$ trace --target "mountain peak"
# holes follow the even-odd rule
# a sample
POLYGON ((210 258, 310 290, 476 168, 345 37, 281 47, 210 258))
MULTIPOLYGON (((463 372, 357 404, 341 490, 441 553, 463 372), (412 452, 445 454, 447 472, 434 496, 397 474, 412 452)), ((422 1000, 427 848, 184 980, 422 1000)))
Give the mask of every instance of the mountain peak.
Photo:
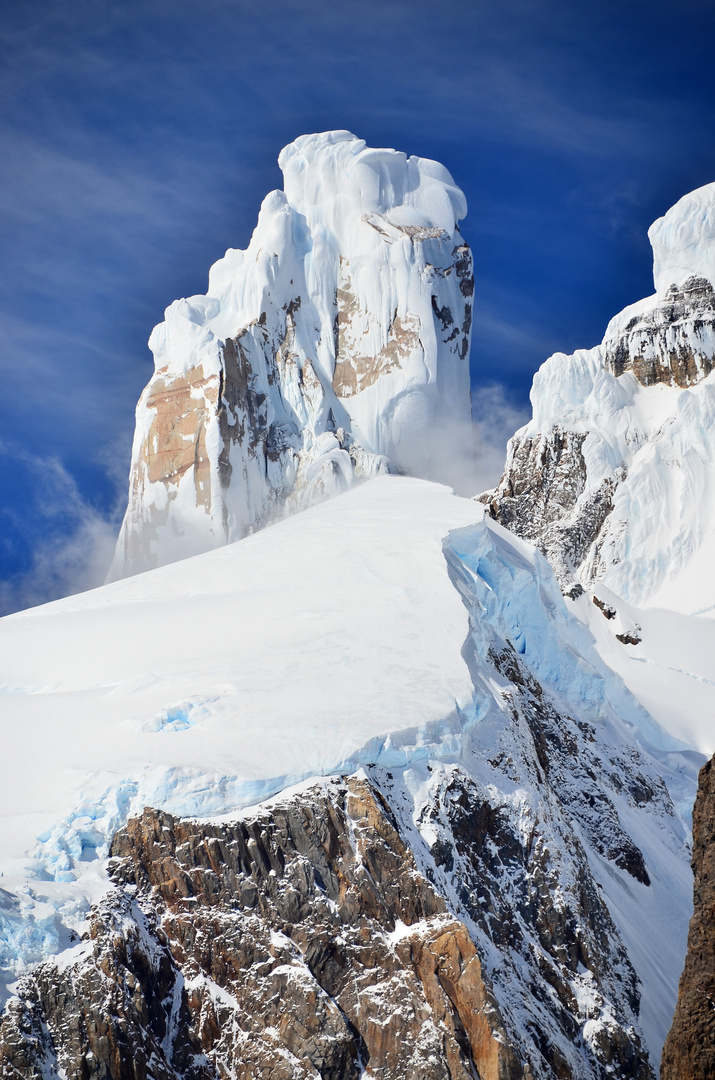
POLYGON ((128 506, 110 576, 121 577, 235 540, 279 517, 341 491, 357 479, 392 470, 447 481, 443 463, 465 457, 465 431, 470 430, 469 351, 473 286, 471 253, 456 228, 467 201, 441 164, 388 149, 372 149, 347 131, 302 136, 280 153, 286 190, 267 195, 247 251, 231 250, 210 270, 208 294, 174 301, 150 337, 156 371, 138 404, 128 506))
POLYGON ((649 228, 648 235, 653 249, 654 261, 654 282, 658 293, 665 292, 671 285, 681 286, 691 277, 704 278, 715 286, 715 183, 709 183, 685 195, 649 228))

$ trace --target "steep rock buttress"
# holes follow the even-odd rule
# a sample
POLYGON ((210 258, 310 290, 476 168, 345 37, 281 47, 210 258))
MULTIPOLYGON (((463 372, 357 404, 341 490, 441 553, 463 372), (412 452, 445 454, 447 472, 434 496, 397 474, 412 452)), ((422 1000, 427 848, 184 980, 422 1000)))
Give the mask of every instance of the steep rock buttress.
POLYGON ((470 425, 469 350, 473 285, 471 253, 456 228, 467 203, 445 168, 438 163, 390 150, 371 149, 347 131, 337 131, 297 138, 279 157, 285 189, 266 196, 248 249, 230 251, 211 268, 207 295, 175 301, 149 338, 156 369, 138 404, 128 503, 110 578, 125 576, 233 541, 279 517, 343 490, 356 478, 393 470, 441 480, 440 465, 452 453, 464 457, 463 435, 470 425))
POLYGON ((715 757, 701 769, 693 817, 694 914, 690 925, 686 963, 680 982, 678 1002, 673 1023, 664 1048, 661 1075, 663 1080, 707 1080, 715 1074, 715 757))

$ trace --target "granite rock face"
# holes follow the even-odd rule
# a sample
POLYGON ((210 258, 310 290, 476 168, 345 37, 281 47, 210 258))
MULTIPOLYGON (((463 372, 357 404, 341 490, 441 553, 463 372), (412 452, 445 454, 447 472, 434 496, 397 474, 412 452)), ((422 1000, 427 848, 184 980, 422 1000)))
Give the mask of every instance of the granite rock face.
POLYGON ((680 983, 678 1001, 673 1024, 664 1048, 661 1070, 662 1080, 710 1080, 715 1074, 715 757, 705 764, 701 770, 693 817, 694 914, 690 925, 686 963, 680 983))
POLYGON ((436 162, 369 147, 347 131, 302 136, 280 153, 285 189, 266 196, 248 249, 231 249, 210 269, 208 294, 175 301, 149 338, 156 369, 138 403, 127 508, 110 577, 118 578, 220 546, 345 489, 356 480, 392 470, 441 481, 445 442, 464 460, 464 433, 471 423, 469 365, 473 286, 472 257, 457 228, 467 203, 446 169, 436 162))
POLYGON ((525 1072, 510 1043, 467 927, 447 911, 444 901, 419 871, 384 800, 366 781, 352 778, 278 803, 258 816, 232 824, 201 824, 148 810, 115 837, 111 873, 117 885, 92 916, 90 937, 63 966, 44 965, 24 981, 0 1028, 1 1075, 132 1078, 220 1077, 349 1079, 365 1075, 377 1078, 518 1080, 525 1072))
MULTIPOLYGON (((544 776, 552 805, 543 822, 536 817, 527 835, 509 806, 457 767, 438 769, 413 826, 393 774, 375 770, 380 786, 360 775, 305 787, 230 822, 199 822, 148 809, 115 836, 109 866, 114 886, 93 912, 85 940, 54 963, 45 963, 23 979, 0 1024, 0 1076, 96 1078, 131 1080, 225 1077, 348 1080, 362 1076, 383 1080, 515 1080, 625 1077, 652 1080, 654 1073, 631 1021, 638 1013, 639 986, 575 834, 563 835, 557 796, 544 776), (584 971, 589 992, 586 1017, 573 992, 584 971), (585 1045, 580 1031, 585 1019, 594 1029, 585 1045), (565 865, 573 858, 579 866, 573 881, 565 865)), ((534 719, 534 736, 543 742, 551 729, 534 719)))

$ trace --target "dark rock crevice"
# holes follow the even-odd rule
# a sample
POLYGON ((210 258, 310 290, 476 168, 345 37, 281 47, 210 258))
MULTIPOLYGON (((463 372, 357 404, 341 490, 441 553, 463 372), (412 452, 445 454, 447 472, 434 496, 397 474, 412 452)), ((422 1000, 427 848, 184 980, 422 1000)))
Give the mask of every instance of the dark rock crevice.
POLYGON ((693 815, 693 843, 692 864, 694 875, 694 911, 689 930, 686 960, 679 987, 679 994, 673 1023, 664 1047, 661 1069, 662 1080, 711 1080, 715 1073, 715 757, 700 770, 699 785, 693 815))

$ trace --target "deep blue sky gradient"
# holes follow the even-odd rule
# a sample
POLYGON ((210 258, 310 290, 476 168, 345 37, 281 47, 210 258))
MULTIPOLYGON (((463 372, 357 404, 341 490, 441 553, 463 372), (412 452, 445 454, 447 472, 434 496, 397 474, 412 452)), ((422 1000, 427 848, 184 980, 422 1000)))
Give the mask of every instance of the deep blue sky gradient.
POLYGON ((260 5, 242 0, 34 0, 4 4, 0 20, 0 217, 0 609, 9 610, 97 582, 123 505, 136 401, 153 368, 145 340, 172 299, 205 291, 209 266, 230 246, 246 247, 264 194, 282 183, 276 160, 281 146, 306 132, 347 127, 373 146, 389 146, 444 162, 467 195, 470 211, 461 229, 474 250, 477 290, 472 367, 478 413, 481 388, 502 384, 501 401, 523 414, 533 373, 550 352, 597 344, 611 315, 653 289, 646 227, 684 193, 715 179, 715 4, 701 0, 575 3, 571 0, 357 0, 341 5, 315 0, 274 0, 260 5))

